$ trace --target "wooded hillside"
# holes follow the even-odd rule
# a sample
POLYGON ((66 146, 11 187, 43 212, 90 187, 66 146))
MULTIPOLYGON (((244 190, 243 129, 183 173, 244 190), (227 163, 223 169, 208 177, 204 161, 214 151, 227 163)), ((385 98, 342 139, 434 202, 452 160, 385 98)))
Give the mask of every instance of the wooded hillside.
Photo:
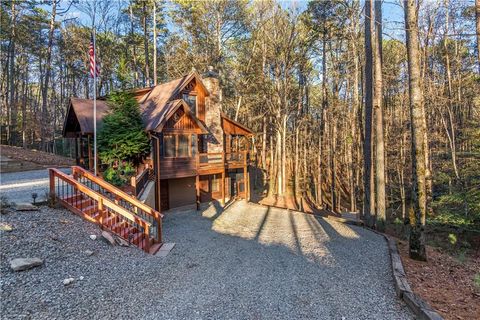
POLYGON ((302 198, 334 211, 359 211, 365 214, 367 224, 382 229, 385 222, 412 220, 421 229, 425 219, 438 223, 447 223, 471 229, 480 228, 480 3, 471 1, 407 1, 395 3, 405 21, 398 21, 388 34, 382 31, 382 4, 378 1, 314 1, 298 6, 266 0, 262 1, 227 0, 202 2, 146 0, 114 1, 30 1, 12 0, 1 2, 1 74, 0 78, 2 143, 65 154, 69 145, 60 138, 69 97, 92 97, 92 82, 88 75, 88 51, 94 9, 96 13, 97 54, 100 66, 97 94, 104 95, 114 90, 153 85, 188 73, 194 68, 201 73, 211 65, 220 73, 224 112, 254 130, 258 162, 266 180, 258 182, 258 189, 265 188, 269 195, 293 196, 301 207, 302 198))

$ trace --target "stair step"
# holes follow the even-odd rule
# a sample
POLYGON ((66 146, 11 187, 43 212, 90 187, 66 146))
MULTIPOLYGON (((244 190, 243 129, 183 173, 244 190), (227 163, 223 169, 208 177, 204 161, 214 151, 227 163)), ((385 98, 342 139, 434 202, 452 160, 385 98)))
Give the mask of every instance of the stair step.
POLYGON ((76 195, 72 195, 65 197, 63 197, 62 200, 67 202, 71 204, 73 204, 79 201, 83 200, 83 195, 81 194, 74 194, 76 195))
POLYGON ((67 208, 91 222, 96 223, 101 223, 101 227, 126 240, 130 243, 144 250, 148 247, 146 251, 153 254, 157 252, 162 244, 155 242, 154 238, 146 236, 142 222, 135 222, 114 211, 114 207, 105 206, 105 210, 99 211, 97 200, 105 199, 115 203, 134 216, 152 223, 155 219, 145 212, 145 206, 135 199, 131 199, 126 195, 116 188, 107 184, 88 172, 79 168, 72 169, 76 176, 68 175, 62 173, 54 169, 49 172, 58 178, 53 180, 53 189, 58 181, 57 190, 61 201, 67 208), (78 184, 84 185, 84 188, 79 187, 78 184))
MULTIPOLYGON (((139 245, 138 246, 143 249, 146 247, 147 242, 148 241, 144 238, 143 237, 139 245)), ((148 239, 148 240, 150 243, 150 247, 152 247, 154 243, 154 240, 151 238, 148 239)))
POLYGON ((120 234, 120 232, 121 234, 124 228, 125 230, 125 226, 127 223, 127 221, 123 220, 115 223, 111 226, 111 230, 120 234))
POLYGON ((133 234, 131 242, 138 246, 140 246, 141 241, 143 240, 143 235, 144 237, 143 233, 139 232, 137 232, 133 234))
POLYGON ((162 247, 163 243, 154 243, 154 244, 150 246, 149 254, 153 254, 157 253, 158 250, 162 247))

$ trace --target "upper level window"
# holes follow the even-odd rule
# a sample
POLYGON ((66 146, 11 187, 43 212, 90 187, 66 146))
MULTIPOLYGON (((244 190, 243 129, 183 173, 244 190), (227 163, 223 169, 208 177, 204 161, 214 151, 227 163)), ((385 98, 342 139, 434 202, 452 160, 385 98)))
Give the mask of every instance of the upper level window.
POLYGON ((194 115, 196 115, 197 103, 197 99, 196 95, 192 95, 190 94, 184 93, 182 98, 188 105, 194 115))
POLYGON ((183 158, 195 156, 196 150, 196 140, 197 138, 195 134, 190 135, 186 134, 169 134, 167 133, 163 135, 163 157, 179 157, 183 158))

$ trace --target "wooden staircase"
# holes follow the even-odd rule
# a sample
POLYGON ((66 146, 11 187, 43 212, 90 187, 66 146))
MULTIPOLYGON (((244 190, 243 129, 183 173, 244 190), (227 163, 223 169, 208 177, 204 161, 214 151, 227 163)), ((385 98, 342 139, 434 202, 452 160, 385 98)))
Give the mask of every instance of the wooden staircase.
POLYGON ((72 175, 68 175, 56 169, 49 169, 50 181, 50 194, 66 208, 87 220, 99 225, 102 229, 107 230, 128 242, 151 254, 157 253, 162 244, 162 214, 146 205, 86 170, 75 165, 72 169, 72 175))

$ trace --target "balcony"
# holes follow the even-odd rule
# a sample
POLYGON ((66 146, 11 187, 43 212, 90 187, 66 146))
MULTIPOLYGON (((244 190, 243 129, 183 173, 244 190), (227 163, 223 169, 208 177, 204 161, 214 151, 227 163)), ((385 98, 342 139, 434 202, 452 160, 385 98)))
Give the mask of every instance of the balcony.
POLYGON ((198 154, 194 157, 184 158, 160 158, 160 173, 161 179, 179 178, 186 177, 196 176, 197 174, 202 175, 220 173, 227 169, 243 168, 248 165, 249 154, 246 150, 241 152, 223 153, 202 153, 198 154))

